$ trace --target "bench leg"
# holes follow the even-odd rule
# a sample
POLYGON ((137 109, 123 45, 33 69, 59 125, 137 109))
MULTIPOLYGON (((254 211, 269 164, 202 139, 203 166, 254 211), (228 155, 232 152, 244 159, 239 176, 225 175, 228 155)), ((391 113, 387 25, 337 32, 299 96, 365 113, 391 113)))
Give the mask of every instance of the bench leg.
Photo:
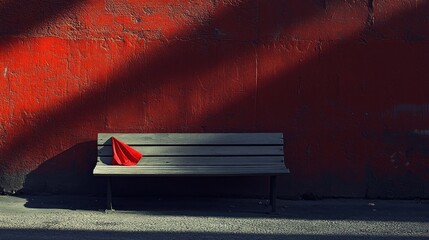
POLYGON ((113 210, 112 203, 112 198, 111 181, 111 177, 108 177, 107 180, 107 210, 113 210))
POLYGON ((272 212, 276 212, 276 202, 277 194, 276 190, 277 180, 277 176, 270 176, 270 204, 272 208, 272 212))

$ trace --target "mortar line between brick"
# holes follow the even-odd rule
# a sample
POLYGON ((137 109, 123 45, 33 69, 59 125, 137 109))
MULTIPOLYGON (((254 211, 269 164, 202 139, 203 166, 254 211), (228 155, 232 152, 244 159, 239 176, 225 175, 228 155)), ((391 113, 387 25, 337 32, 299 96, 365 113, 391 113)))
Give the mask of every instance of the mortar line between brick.
POLYGON ((368 22, 370 27, 374 26, 375 19, 374 14, 374 0, 368 0, 368 5, 367 3, 368 11, 368 22))
MULTIPOLYGON (((259 59, 258 50, 260 38, 260 34, 259 30, 260 22, 259 16, 260 6, 259 1, 257 1, 256 10, 256 42, 254 43, 255 51, 255 101, 254 112, 255 116, 257 115, 258 97, 258 81, 259 75, 258 77, 259 59)), ((254 127, 256 128, 258 125, 257 117, 256 119, 255 117, 254 127)))

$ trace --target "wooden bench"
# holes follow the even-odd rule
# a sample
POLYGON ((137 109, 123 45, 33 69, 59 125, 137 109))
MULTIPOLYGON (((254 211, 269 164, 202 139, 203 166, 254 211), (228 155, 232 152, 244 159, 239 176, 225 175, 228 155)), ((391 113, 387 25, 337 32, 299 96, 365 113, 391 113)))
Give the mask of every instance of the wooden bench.
POLYGON ((264 176, 270 176, 270 203, 272 207, 272 211, 276 211, 276 176, 289 173, 284 164, 283 133, 165 133, 153 134, 125 133, 99 133, 98 138, 98 161, 92 173, 96 176, 107 177, 107 208, 112 209, 111 177, 122 176, 253 176, 257 175, 264 176), (112 144, 111 139, 112 135, 145 155, 136 166, 112 166, 112 144))

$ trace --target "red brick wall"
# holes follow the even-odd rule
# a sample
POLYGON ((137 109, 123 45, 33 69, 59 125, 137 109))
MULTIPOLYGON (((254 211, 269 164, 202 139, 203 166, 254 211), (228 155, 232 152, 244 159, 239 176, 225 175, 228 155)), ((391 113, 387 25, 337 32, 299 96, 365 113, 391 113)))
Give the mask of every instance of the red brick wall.
MULTIPOLYGON (((95 140, 98 132, 250 132, 281 131, 285 134, 286 163, 293 173, 281 179, 279 187, 282 196, 296 197, 307 192, 322 196, 372 197, 429 197, 429 2, 424 0, 198 0, 191 1, 173 0, 156 1, 132 0, 40 0, 16 1, 0 0, 0 7, 0 128, 0 186, 4 191, 51 192, 92 192, 103 184, 91 176, 96 154, 95 140)), ((241 195, 266 193, 266 179, 241 178, 224 180, 230 188, 219 187, 214 178, 201 180, 212 188, 194 184, 201 181, 179 180, 176 187, 165 187, 176 182, 162 179, 144 181, 141 190, 143 194, 187 193, 241 195)))

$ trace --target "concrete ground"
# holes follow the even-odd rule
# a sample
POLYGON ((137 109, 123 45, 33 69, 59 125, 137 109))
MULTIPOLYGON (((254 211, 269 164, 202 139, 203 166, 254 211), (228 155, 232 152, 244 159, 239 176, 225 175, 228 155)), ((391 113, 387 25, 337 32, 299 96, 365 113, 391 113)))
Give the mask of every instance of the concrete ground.
POLYGON ((0 240, 47 239, 180 239, 244 239, 248 240, 255 239, 366 239, 393 240, 402 239, 429 240, 429 201, 421 201, 342 200, 300 201, 278 201, 279 209, 277 214, 268 214, 269 208, 266 200, 254 199, 169 198, 163 199, 146 198, 142 199, 134 199, 114 198, 116 211, 104 213, 103 209, 106 199, 91 197, 45 196, 0 196, 0 240))

